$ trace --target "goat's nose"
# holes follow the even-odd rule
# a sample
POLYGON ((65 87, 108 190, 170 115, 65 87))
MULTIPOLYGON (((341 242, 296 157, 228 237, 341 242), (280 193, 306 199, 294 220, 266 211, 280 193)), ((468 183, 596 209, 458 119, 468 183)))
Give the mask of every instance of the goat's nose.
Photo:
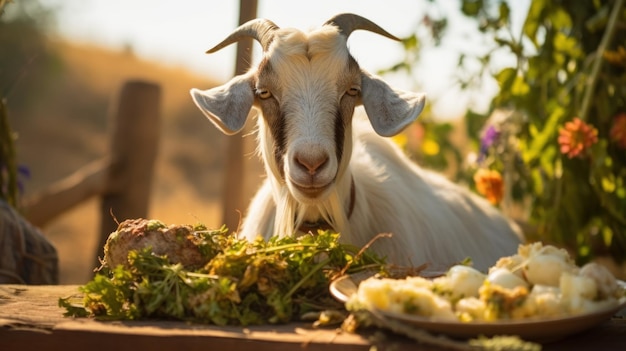
POLYGON ((303 170, 307 172, 311 175, 313 175, 319 170, 328 162, 329 158, 326 153, 322 153, 308 154, 299 153, 295 155, 295 164, 299 166, 303 170))

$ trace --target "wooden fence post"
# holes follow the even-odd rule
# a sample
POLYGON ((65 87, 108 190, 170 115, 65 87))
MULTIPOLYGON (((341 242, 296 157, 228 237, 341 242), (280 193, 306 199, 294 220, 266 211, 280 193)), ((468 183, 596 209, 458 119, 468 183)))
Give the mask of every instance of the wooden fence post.
MULTIPOLYGON (((224 185, 222 197, 222 223, 232 230, 238 229, 240 218, 240 214, 235 210, 245 211, 247 200, 244 195, 247 189, 245 186, 245 174, 244 151, 245 149, 243 137, 246 133, 242 133, 237 136, 232 136, 227 138, 227 150, 228 155, 223 178, 224 185)), ((248 38, 237 42, 237 51, 235 73, 237 75, 244 73, 249 69, 252 58, 252 39, 248 38)), ((258 0, 240 0, 239 23, 240 25, 255 18, 257 14, 258 0)), ((250 130, 250 120, 246 126, 246 130, 250 130)))
POLYGON ((117 229, 116 220, 122 221, 126 219, 141 218, 146 218, 148 213, 151 189, 154 171, 154 165, 158 152, 160 132, 161 89, 159 85, 143 81, 128 81, 123 86, 119 94, 115 110, 110 115, 110 124, 112 128, 111 141, 111 163, 101 204, 101 227, 96 256, 96 267, 100 266, 99 257, 103 257, 103 248, 110 233, 117 229))

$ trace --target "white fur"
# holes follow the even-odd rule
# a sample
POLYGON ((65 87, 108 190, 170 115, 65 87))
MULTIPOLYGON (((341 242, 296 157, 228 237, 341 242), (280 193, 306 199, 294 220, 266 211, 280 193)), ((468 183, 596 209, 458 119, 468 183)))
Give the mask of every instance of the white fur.
POLYGON ((341 234, 341 240, 362 247, 379 233, 391 233, 393 237, 376 240, 371 248, 392 263, 403 265, 420 265, 426 262, 432 270, 443 270, 470 256, 478 270, 485 270, 500 257, 514 254, 520 241, 518 230, 485 200, 450 182, 440 175, 422 169, 410 161, 396 145, 382 136, 393 136, 414 121, 424 108, 424 94, 403 91, 390 87, 382 80, 357 67, 350 57, 346 44, 347 39, 335 26, 327 25, 307 33, 292 29, 277 29, 264 58, 272 69, 264 69, 263 64, 221 86, 204 91, 192 89, 191 94, 196 104, 215 126, 228 135, 241 130, 251 108, 255 106, 261 113, 258 119, 259 152, 263 159, 268 177, 250 204, 240 234, 250 239, 261 235, 266 239, 274 235, 293 235, 303 222, 325 221, 341 234), (264 116, 263 110, 276 112, 278 107, 284 116, 285 149, 279 161, 275 158, 276 144, 270 132, 271 112, 264 116), (342 117, 346 120, 344 145, 335 145, 335 121, 338 106, 344 106, 342 117), (362 105, 360 118, 347 115, 356 105, 362 105), (355 189, 354 211, 350 213, 352 182, 355 189), (335 154, 340 146, 344 156, 340 159, 335 154), (314 164, 324 164, 315 170, 314 164))
MULTIPOLYGON (((337 182, 336 191, 317 207, 338 230, 341 234, 341 240, 362 247, 379 233, 392 233, 392 238, 380 238, 370 247, 376 252, 387 257, 388 262, 403 265, 420 265, 427 262, 431 270, 443 270, 469 256, 477 269, 485 271, 496 262, 499 257, 515 253, 520 242, 520 235, 515 226, 506 219, 488 202, 465 189, 450 182, 441 175, 418 167, 391 141, 376 134, 365 120, 354 117, 354 143, 351 160, 347 170, 337 182), (353 213, 348 221, 345 214, 349 205, 350 177, 354 178, 356 195, 353 213)), ((284 186, 270 177, 264 183, 252 201, 240 234, 250 239, 261 235, 266 239, 280 232, 275 230, 275 218, 292 223, 298 211, 306 210, 306 206, 295 202, 284 186), (285 216, 276 216, 277 207, 285 216)))

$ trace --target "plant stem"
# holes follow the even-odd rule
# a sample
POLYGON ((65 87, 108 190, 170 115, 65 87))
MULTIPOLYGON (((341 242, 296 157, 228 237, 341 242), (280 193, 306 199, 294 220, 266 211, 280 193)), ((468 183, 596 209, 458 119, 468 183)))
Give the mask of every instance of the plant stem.
POLYGON ((603 61, 602 57, 602 53, 605 52, 612 39, 616 29, 617 29, 617 22, 623 6, 624 0, 616 0, 615 4, 612 11, 605 31, 601 41, 595 53, 595 60, 589 77, 587 82, 588 84, 583 100, 579 117, 581 120, 586 121, 589 110, 592 97, 594 92, 601 66, 603 61))
POLYGON ((290 290, 285 296, 285 298, 287 298, 291 296, 294 292, 315 273, 324 267, 330 262, 330 258, 328 258, 320 262, 305 276, 293 286, 290 290))
POLYGON ((255 250, 255 253, 268 253, 290 249, 295 248, 309 247, 313 247, 320 246, 317 244, 308 244, 298 243, 295 243, 291 244, 287 244, 279 246, 269 248, 259 249, 255 250))

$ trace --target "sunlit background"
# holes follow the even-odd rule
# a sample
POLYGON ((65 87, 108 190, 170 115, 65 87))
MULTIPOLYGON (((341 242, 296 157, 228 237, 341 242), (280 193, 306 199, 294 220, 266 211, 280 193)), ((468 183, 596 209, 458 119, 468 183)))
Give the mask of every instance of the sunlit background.
MULTIPOLYGON (((193 105, 188 92, 191 87, 206 89, 229 80, 234 74, 235 44, 209 56, 205 51, 226 37, 238 24, 239 2, 195 0, 178 2, 155 0, 24 0, 8 3, 3 14, 7 20, 20 16, 34 19, 43 33, 42 39, 20 28, 15 32, 0 32, 16 51, 16 61, 2 69, 2 92, 7 98, 10 122, 18 137, 16 144, 18 162, 31 174, 22 180, 24 197, 32 196, 109 152, 111 126, 108 119, 120 86, 129 79, 142 79, 158 83, 162 90, 162 129, 149 216, 170 223, 202 222, 213 228, 221 225, 224 170, 226 162, 227 138, 216 130, 193 105)), ((399 142, 414 147, 415 139, 419 139, 419 148, 445 163, 452 156, 440 151, 444 148, 461 150, 454 162, 458 169, 463 160, 467 136, 455 131, 463 130, 464 116, 468 110, 485 111, 499 87, 493 77, 502 67, 515 66, 515 57, 505 50, 493 51, 487 73, 476 75, 481 64, 468 58, 484 55, 495 47, 487 42, 475 19, 461 14, 461 1, 447 0, 351 0, 347 1, 323 0, 313 2, 281 0, 259 0, 257 14, 283 27, 294 27, 304 30, 320 25, 337 13, 349 12, 365 16, 401 39, 415 37, 418 57, 407 57, 406 42, 396 42, 370 32, 357 31, 349 38, 350 51, 364 69, 380 74, 395 87, 426 92, 429 108, 422 118, 452 122, 452 132, 441 129, 446 135, 433 134, 424 139, 424 129, 409 130, 399 142), (436 42, 432 23, 446 18, 445 34, 436 42), (389 69, 408 60, 412 64, 410 71, 389 69), (461 85, 473 73, 481 84, 461 85), (459 66, 462 54, 467 59, 459 66)), ((94 198, 53 220, 41 228, 59 250, 62 283, 81 283, 90 278, 99 227, 99 200, 94 198)), ((530 0, 510 1, 510 36, 520 38, 530 0)), ((246 177, 255 187, 261 175, 251 171, 246 177)), ((441 163, 441 170, 454 168, 441 163)), ((258 44, 254 60, 258 60, 258 44)), ((245 159, 255 159, 250 153, 245 159)))
MULTIPOLYGON (((337 13, 350 12, 366 17, 403 40, 396 42, 367 31, 356 31, 349 39, 350 50, 363 69, 380 75, 394 87, 427 93, 428 105, 419 119, 395 139, 420 165, 443 172, 451 179, 481 193, 479 186, 495 181, 500 194, 492 202, 508 214, 535 221, 531 229, 543 230, 543 238, 568 246, 586 261, 596 253, 623 259, 626 186, 623 177, 626 117, 623 110, 621 67, 626 67, 622 22, 608 20, 609 13, 620 13, 612 2, 541 1, 403 0, 321 0, 317 1, 259 0, 257 15, 271 20, 281 27, 294 27, 304 30, 321 25, 337 13), (565 155, 563 142, 576 143, 575 126, 584 126, 589 131, 587 148, 565 155), (603 41, 610 28, 618 34, 610 45, 603 41), (587 82, 597 80, 597 89, 587 82)), ((223 205, 229 139, 206 121, 188 96, 191 88, 207 89, 231 79, 235 69, 235 44, 208 56, 205 51, 229 35, 239 24, 239 1, 85 0, 15 0, 7 4, 0 22, 0 91, 7 102, 9 121, 16 135, 15 148, 20 169, 20 191, 25 200, 110 153, 111 116, 123 82, 136 79, 157 83, 162 88, 160 141, 152 187, 149 216, 170 223, 203 223, 210 227, 221 226, 224 211, 232 210, 223 205)), ((62 283, 82 283, 91 278, 101 217, 99 199, 94 197, 42 226, 42 230, 58 249, 62 283)), ((257 169, 245 173, 250 197, 263 177, 257 162, 257 169)), ((253 61, 259 60, 259 46, 255 44, 253 61)), ((252 149, 244 157, 256 163, 252 149)), ((247 137, 245 143, 254 144, 254 138, 247 137)))
MULTIPOLYGON (((54 10, 57 15, 55 32, 64 39, 78 42, 95 44, 115 50, 131 50, 142 58, 182 67, 201 76, 208 76, 220 81, 230 78, 234 70, 235 45, 213 55, 205 55, 205 50, 223 39, 238 23, 239 1, 217 1, 189 0, 177 3, 159 0, 42 0, 42 3, 54 10)), ((337 13, 349 12, 361 15, 375 22, 399 38, 406 37, 418 31, 425 16, 437 17, 448 16, 449 22, 446 36, 442 44, 436 47, 431 43, 422 43, 426 48, 413 78, 393 76, 394 83, 406 89, 423 89, 433 99, 433 113, 442 118, 454 118, 464 113, 468 104, 481 109, 496 89, 495 84, 486 86, 484 91, 470 97, 462 93, 456 84, 455 71, 459 52, 474 53, 483 50, 475 24, 459 12, 460 2, 453 0, 436 1, 418 0, 363 1, 357 0, 340 1, 328 0, 315 1, 259 0, 258 5, 258 17, 268 18, 281 27, 294 27, 304 30, 318 26, 337 13)), ((373 72, 387 68, 401 60, 404 54, 402 45, 371 33, 357 32, 350 37, 350 48, 353 55, 363 67, 373 72)), ((529 0, 511 2, 513 28, 521 28, 529 0)))

